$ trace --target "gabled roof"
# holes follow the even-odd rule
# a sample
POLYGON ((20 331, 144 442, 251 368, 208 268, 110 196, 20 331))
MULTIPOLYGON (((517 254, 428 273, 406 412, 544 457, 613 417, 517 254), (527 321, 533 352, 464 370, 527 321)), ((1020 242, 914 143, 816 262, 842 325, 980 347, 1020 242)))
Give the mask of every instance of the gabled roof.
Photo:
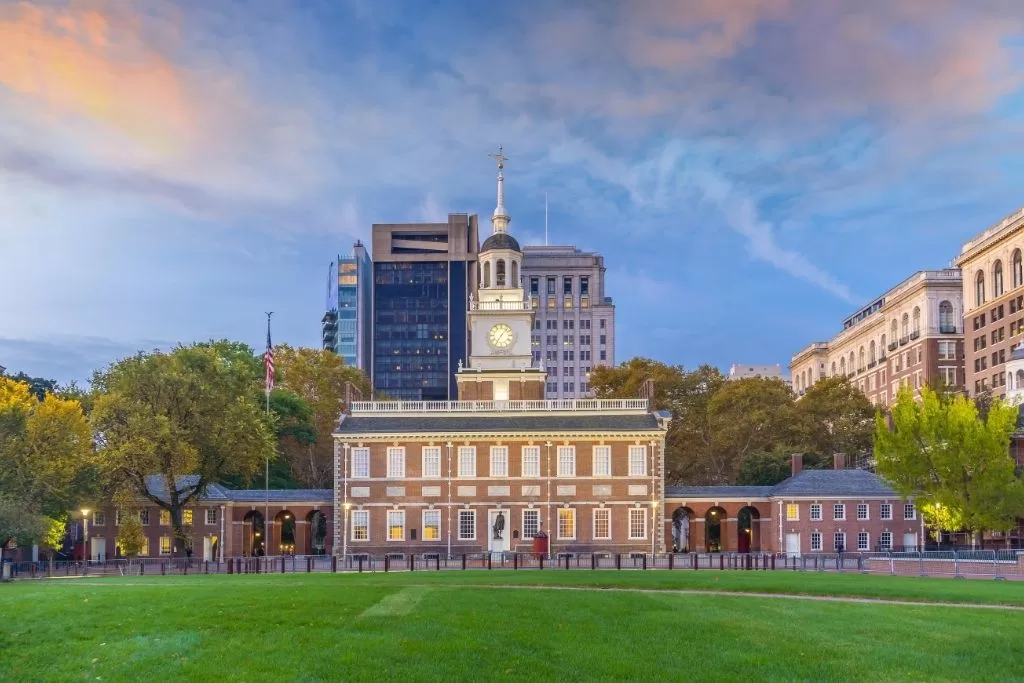
POLYGON ((897 493, 879 476, 867 470, 851 469, 807 469, 774 486, 670 486, 665 489, 665 497, 689 499, 758 498, 762 499, 812 496, 824 498, 867 497, 899 497, 897 493))
POLYGON ((463 433, 585 431, 610 432, 655 431, 660 429, 657 416, 649 412, 630 414, 576 414, 567 411, 545 415, 499 414, 425 414, 402 416, 344 416, 335 433, 344 436, 355 434, 422 433, 455 432, 463 433))
MULTIPOLYGON (((274 503, 304 502, 331 503, 333 499, 333 492, 329 489, 272 489, 268 491, 264 489, 233 489, 215 483, 206 485, 198 500, 204 502, 248 502, 257 503, 267 501, 274 503)), ((163 475, 151 475, 146 477, 146 486, 150 493, 165 502, 169 502, 169 492, 166 479, 163 475)), ((184 475, 177 478, 177 490, 180 492, 196 484, 199 479, 198 475, 184 475)))
POLYGON ((855 469, 825 469, 819 470, 807 469, 773 487, 772 495, 778 497, 823 495, 834 496, 894 496, 898 495, 882 478, 870 471, 855 469))

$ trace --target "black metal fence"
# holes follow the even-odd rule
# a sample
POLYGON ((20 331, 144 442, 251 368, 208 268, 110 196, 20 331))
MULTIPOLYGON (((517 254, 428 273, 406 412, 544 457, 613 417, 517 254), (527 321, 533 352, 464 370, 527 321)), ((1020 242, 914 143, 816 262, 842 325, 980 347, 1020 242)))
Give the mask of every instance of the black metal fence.
POLYGON ((325 556, 293 556, 239 557, 218 561, 177 558, 118 559, 101 561, 45 562, 8 563, 12 579, 27 579, 94 576, 141 576, 339 572, 354 573, 480 570, 636 570, 852 572, 912 576, 946 576, 964 578, 1024 579, 1024 550, 968 550, 960 551, 817 553, 790 555, 775 553, 565 553, 549 556, 526 553, 477 553, 448 556, 442 553, 370 555, 354 554, 345 557, 325 556))

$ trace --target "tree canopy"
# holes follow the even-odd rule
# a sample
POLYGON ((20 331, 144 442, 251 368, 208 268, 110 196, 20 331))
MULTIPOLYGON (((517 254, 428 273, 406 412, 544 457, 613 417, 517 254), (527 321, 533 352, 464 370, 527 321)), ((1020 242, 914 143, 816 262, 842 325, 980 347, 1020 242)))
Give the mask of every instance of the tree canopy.
POLYGON ((1015 464, 1009 453, 1011 435, 1016 429, 1018 409, 997 399, 986 405, 986 414, 983 418, 975 402, 963 396, 943 397, 925 386, 918 401, 907 387, 900 390, 888 420, 880 414, 876 419, 875 450, 878 472, 888 480, 901 495, 914 498, 930 527, 950 531, 968 529, 977 535, 984 531, 1005 531, 1013 526, 1017 517, 1024 516, 1024 486, 1015 471, 1015 464))
POLYGON ((346 365, 341 357, 330 351, 312 348, 295 348, 284 344, 274 348, 277 385, 282 389, 291 392, 291 396, 280 395, 279 404, 282 428, 280 445, 282 453, 296 479, 304 486, 315 488, 330 488, 333 484, 333 433, 340 415, 345 409, 350 386, 356 391, 355 399, 370 395, 370 386, 366 375, 357 369, 346 365))
POLYGON ((114 488, 148 500, 169 511, 176 535, 184 541, 182 512, 208 485, 233 475, 246 480, 262 469, 265 461, 275 455, 274 429, 262 406, 259 391, 260 378, 251 349, 232 342, 211 342, 178 347, 169 352, 140 353, 115 363, 94 377, 93 388, 96 393, 91 418, 94 430, 101 436, 98 460, 108 481, 114 488), (147 478, 151 475, 161 476, 168 486, 163 495, 148 489, 147 478))
POLYGON ((853 460, 870 452, 874 410, 865 396, 844 377, 822 380, 798 401, 787 384, 777 379, 726 379, 716 368, 704 365, 691 371, 646 358, 634 358, 614 368, 600 367, 591 372, 590 383, 598 398, 636 398, 647 380, 653 382, 653 406, 674 413, 666 444, 666 478, 669 483, 707 484, 752 483, 775 484, 790 475, 789 453, 804 452, 806 467, 828 466, 834 453, 846 453, 853 460))

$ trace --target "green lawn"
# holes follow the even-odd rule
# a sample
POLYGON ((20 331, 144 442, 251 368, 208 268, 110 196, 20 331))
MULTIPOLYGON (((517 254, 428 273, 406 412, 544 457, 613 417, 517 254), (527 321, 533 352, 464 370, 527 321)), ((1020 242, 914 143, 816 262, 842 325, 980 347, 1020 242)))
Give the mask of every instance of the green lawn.
POLYGON ((993 681, 1022 680, 1024 612, 1005 609, 825 602, 773 598, 601 590, 614 587, 699 589, 882 596, 903 599, 1024 604, 1024 584, 850 575, 735 572, 474 572, 337 575, 325 574, 109 578, 23 582, 0 586, 0 679, 20 681, 117 680, 271 681, 358 680, 620 680, 993 681), (567 585, 594 590, 530 590, 529 584, 567 585))

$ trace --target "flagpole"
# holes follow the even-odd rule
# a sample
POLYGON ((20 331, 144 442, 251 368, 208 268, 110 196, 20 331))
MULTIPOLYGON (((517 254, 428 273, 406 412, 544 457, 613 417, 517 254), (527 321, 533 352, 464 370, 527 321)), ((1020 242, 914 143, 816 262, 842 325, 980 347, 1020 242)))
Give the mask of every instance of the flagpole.
MULTIPOLYGON (((265 520, 264 529, 265 537, 264 541, 265 545, 265 556, 268 556, 271 548, 271 522, 269 518, 269 451, 265 459, 265 520)), ((270 396, 272 388, 272 369, 266 367, 267 359, 265 355, 265 387, 266 413, 269 419, 270 413, 270 396)), ((270 325, 271 317, 274 312, 267 312, 267 349, 266 353, 272 354, 270 325)))

